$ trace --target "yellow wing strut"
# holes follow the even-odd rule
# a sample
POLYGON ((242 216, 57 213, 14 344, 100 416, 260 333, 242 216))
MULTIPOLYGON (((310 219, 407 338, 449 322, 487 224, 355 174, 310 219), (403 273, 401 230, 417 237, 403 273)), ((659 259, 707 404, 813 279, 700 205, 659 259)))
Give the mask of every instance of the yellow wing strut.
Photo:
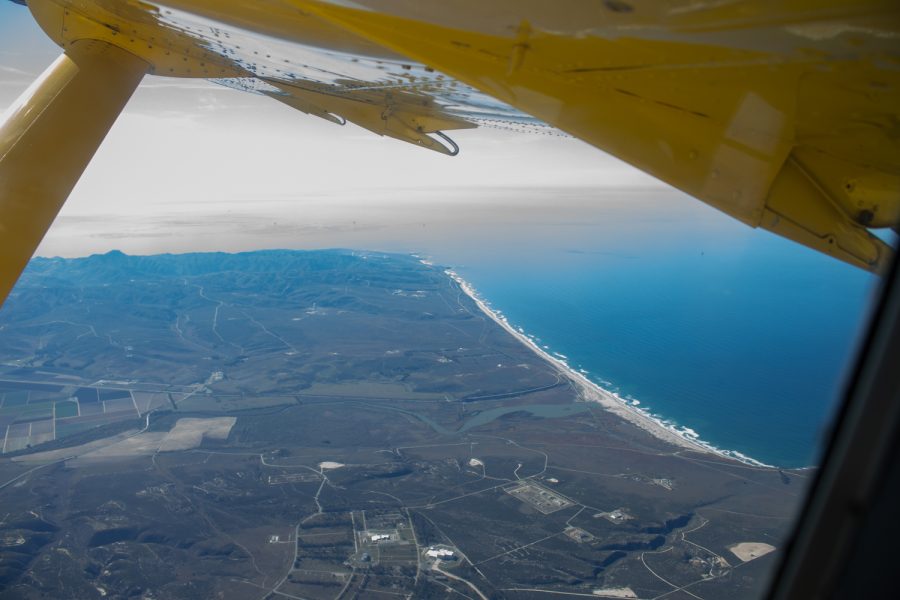
POLYGON ((7 111, 0 125, 0 305, 7 296, 97 149, 148 68, 148 63, 121 49, 101 41, 83 40, 70 46, 7 111))

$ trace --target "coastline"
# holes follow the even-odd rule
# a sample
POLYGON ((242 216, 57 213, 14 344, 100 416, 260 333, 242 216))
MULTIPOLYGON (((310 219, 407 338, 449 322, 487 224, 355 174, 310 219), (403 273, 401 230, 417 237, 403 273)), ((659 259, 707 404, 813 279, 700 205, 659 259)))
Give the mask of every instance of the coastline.
MULTIPOLYGON (((721 449, 701 439, 697 433, 686 427, 679 429, 655 416, 645 409, 639 408, 636 401, 631 403, 614 392, 603 388, 569 365, 563 358, 559 358, 542 348, 521 329, 513 326, 503 315, 496 312, 478 294, 474 287, 452 269, 445 269, 444 273, 450 277, 459 285, 461 290, 475 302, 479 309, 506 331, 546 361, 577 388, 583 401, 599 403, 606 410, 661 440, 684 449, 736 461, 752 467, 765 468, 778 468, 754 459, 739 452, 721 449)), ((432 264, 423 260, 424 264, 432 264)))

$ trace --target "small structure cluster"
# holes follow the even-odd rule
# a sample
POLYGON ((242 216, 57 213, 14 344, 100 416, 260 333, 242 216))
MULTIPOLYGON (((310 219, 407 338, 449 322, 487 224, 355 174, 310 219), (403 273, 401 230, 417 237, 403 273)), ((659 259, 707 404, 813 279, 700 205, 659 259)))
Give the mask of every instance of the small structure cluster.
POLYGON ((532 481, 523 481, 511 487, 504 488, 505 492, 515 497, 536 509, 543 514, 549 514, 563 509, 573 505, 573 503, 565 497, 558 493, 550 490, 532 481))
POLYGON ((436 547, 437 546, 432 546, 427 549, 425 553, 428 557, 437 559, 446 560, 455 560, 455 553, 449 549, 436 547))
POLYGON ((633 516, 628 513, 626 509, 621 508, 611 511, 602 513, 598 513, 593 516, 596 518, 604 518, 615 524, 620 524, 625 522, 634 518, 633 516))

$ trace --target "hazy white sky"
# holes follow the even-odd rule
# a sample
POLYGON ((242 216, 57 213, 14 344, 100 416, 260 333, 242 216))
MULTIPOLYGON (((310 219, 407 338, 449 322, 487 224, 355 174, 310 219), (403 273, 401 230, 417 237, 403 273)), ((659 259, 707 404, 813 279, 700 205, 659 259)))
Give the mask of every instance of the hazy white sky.
MULTIPOLYGON (((614 188, 667 188, 654 179, 573 138, 520 134, 489 129, 451 132, 461 149, 460 156, 451 158, 372 134, 351 124, 340 127, 290 109, 272 99, 228 89, 206 81, 146 77, 70 197, 38 253, 73 255, 116 247, 152 251, 198 249, 176 235, 154 236, 152 222, 201 226, 207 217, 252 212, 260 219, 326 227, 335 222, 350 223, 365 218, 360 208, 385 208, 402 195, 407 203, 459 202, 460 208, 480 198, 483 189, 579 188, 601 204, 614 188), (136 245, 133 234, 146 240, 136 245)), ((5 109, 58 54, 60 50, 45 37, 24 7, 0 1, 0 109, 5 109)), ((671 190, 673 205, 694 211, 694 202, 671 190)), ((304 240, 298 238, 294 247, 305 247, 304 240)), ((547 209, 553 209, 553 198, 548 198, 547 209)), ((329 245, 322 240, 309 245, 329 245)))

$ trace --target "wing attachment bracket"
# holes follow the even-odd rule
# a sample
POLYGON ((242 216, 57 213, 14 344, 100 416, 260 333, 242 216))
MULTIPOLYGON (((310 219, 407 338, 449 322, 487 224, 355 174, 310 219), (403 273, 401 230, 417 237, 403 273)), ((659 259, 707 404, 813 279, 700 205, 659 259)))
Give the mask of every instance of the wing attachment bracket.
POLYGON ((390 137, 449 156, 459 155, 460 147, 442 131, 475 128, 476 124, 445 111, 442 107, 420 96, 399 93, 385 94, 380 92, 338 91, 322 89, 312 89, 280 80, 270 78, 262 80, 274 87, 278 91, 263 91, 265 95, 302 112, 339 124, 348 121, 382 136, 390 137))
POLYGON ((437 136, 441 138, 449 144, 451 149, 448 155, 451 156, 455 156, 459 154, 459 146, 447 135, 440 131, 432 132, 437 136))

